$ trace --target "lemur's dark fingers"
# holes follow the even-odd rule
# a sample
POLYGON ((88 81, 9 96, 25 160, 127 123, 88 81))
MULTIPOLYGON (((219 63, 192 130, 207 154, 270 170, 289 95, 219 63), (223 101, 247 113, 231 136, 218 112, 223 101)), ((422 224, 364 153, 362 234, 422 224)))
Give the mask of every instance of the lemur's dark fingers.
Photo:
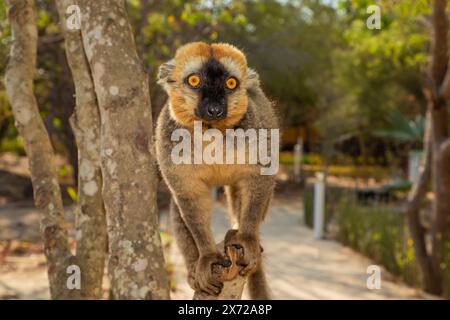
POLYGON ((213 278, 209 279, 208 278, 208 283, 214 286, 221 288, 223 287, 223 283, 220 280, 213 278))
POLYGON ((221 291, 223 287, 223 285, 219 280, 212 278, 210 279, 208 279, 208 288, 210 288, 215 294, 219 294, 221 291))
POLYGON ((197 291, 203 292, 209 295, 217 296, 221 291, 223 285, 219 282, 217 282, 213 281, 215 280, 203 278, 201 282, 197 283, 197 291))
POLYGON ((256 262, 253 262, 249 263, 245 266, 244 267, 239 273, 241 276, 245 276, 247 275, 256 268, 256 262))
POLYGON ((207 287, 203 287, 201 291, 207 294, 207 295, 211 295, 216 296, 218 295, 217 290, 214 286, 210 285, 205 286, 207 287))

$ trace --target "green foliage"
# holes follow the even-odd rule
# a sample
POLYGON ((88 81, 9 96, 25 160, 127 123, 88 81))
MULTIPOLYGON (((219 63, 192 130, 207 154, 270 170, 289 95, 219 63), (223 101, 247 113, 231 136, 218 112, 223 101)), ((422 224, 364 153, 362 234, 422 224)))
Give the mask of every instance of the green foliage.
POLYGON ((368 153, 374 144, 371 136, 374 128, 387 129, 391 126, 385 119, 385 115, 400 110, 409 118, 413 118, 418 114, 423 114, 425 107, 425 100, 422 92, 424 75, 427 62, 427 45, 429 41, 428 31, 421 22, 420 15, 427 13, 428 7, 423 1, 410 1, 406 7, 404 2, 380 1, 376 4, 381 5, 382 21, 381 30, 369 30, 366 25, 367 14, 366 10, 371 1, 357 0, 353 1, 340 1, 339 6, 343 33, 340 44, 331 54, 333 63, 333 86, 334 98, 319 107, 321 116, 318 120, 317 125, 325 142, 324 150, 331 155, 335 151, 333 145, 343 137, 348 136, 357 137, 368 153))
MULTIPOLYGON (((126 0, 127 9, 134 32, 138 50, 149 74, 152 101, 155 114, 161 105, 163 93, 155 82, 158 66, 172 57, 178 47, 190 41, 231 42, 246 52, 250 66, 258 70, 265 90, 274 101, 284 125, 315 127, 319 130, 323 162, 328 163, 336 151, 334 146, 343 136, 354 136, 369 150, 372 143, 371 134, 373 127, 382 130, 390 128, 383 115, 399 108, 410 120, 423 110, 422 79, 427 53, 428 33, 420 22, 419 16, 429 13, 429 5, 424 1, 415 0, 407 5, 400 2, 380 1, 382 8, 382 30, 370 30, 365 26, 366 8, 372 2, 363 0, 333 2, 314 0, 295 1, 261 0, 235 0, 188 1, 174 0, 155 2, 139 0, 126 0)), ((73 156, 74 144, 68 121, 73 107, 73 86, 65 60, 62 43, 58 39, 58 19, 52 0, 38 0, 39 53, 35 92, 44 119, 58 152, 73 156)), ((5 87, 0 81, 0 140, 17 138, 8 104, 1 98, 5 87)), ((0 63, 0 74, 3 74, 10 43, 10 33, 6 17, 6 8, 3 2, 0 8, 0 63)))
POLYGON ((420 285, 420 273, 416 264, 413 246, 413 242, 408 233, 404 213, 398 209, 388 206, 383 206, 369 207, 360 205, 350 199, 342 198, 339 203, 337 210, 338 240, 367 256, 383 266, 395 275, 399 276, 411 285, 420 285))
POLYGON ((412 145, 419 145, 422 143, 425 130, 425 117, 419 114, 415 118, 413 121, 404 116, 398 109, 395 109, 386 115, 386 120, 390 128, 383 130, 375 130, 374 134, 381 137, 390 138, 394 139, 401 142, 406 142, 412 145))

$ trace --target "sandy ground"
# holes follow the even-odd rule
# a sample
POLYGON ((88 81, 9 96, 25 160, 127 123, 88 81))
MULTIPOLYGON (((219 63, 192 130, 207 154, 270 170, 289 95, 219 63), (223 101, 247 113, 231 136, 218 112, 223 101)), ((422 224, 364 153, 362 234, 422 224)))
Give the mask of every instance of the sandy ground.
MULTIPOLYGON (((366 285, 368 275, 366 271, 368 266, 373 264, 370 260, 334 241, 326 240, 315 241, 312 236, 312 232, 302 224, 302 205, 299 197, 287 199, 275 199, 272 205, 266 222, 262 227, 261 236, 269 282, 275 299, 423 299, 434 298, 419 290, 409 287, 397 281, 386 271, 382 271, 381 289, 369 290, 366 285)), ((4 255, 0 254, 0 299, 49 299, 44 256, 40 250, 40 244, 35 244, 39 237, 37 211, 23 203, 22 207, 4 206, 0 208, 0 238, 4 255), (4 239, 20 239, 11 242, 4 239), (6 245, 10 246, 5 250, 6 245)), ((174 267, 173 277, 177 288, 172 294, 172 299, 191 299, 192 293, 185 280, 186 275, 182 258, 174 244, 165 257, 174 267)), ((217 241, 222 240, 228 226, 225 208, 222 204, 216 203, 213 215, 213 227, 217 241)), ((167 226, 166 215, 163 215, 162 224, 163 229, 167 226)))

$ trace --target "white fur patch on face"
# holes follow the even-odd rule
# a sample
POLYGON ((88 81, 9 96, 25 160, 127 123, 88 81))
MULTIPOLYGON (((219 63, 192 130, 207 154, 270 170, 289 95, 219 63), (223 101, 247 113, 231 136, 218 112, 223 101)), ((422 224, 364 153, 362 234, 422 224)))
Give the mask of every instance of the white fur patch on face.
POLYGON ((235 60, 230 57, 223 57, 218 60, 225 66, 225 67, 230 73, 233 76, 237 78, 242 81, 242 79, 244 76, 241 71, 240 65, 236 63, 235 60))
POLYGON ((183 79, 189 75, 193 73, 198 73, 206 62, 206 58, 204 57, 199 56, 191 59, 186 62, 183 68, 182 75, 183 79))

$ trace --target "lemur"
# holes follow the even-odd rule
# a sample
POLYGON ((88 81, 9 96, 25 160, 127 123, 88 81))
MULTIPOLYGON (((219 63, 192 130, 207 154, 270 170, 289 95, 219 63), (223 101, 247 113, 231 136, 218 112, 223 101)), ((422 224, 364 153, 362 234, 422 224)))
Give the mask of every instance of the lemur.
POLYGON ((202 131, 212 128, 224 133, 226 129, 240 128, 245 129, 278 129, 279 125, 272 103, 266 97, 261 88, 258 74, 252 69, 248 68, 245 55, 235 47, 229 44, 220 43, 211 45, 201 42, 195 42, 184 45, 178 49, 174 58, 160 66, 158 83, 164 88, 168 95, 168 100, 158 118, 156 132, 156 156, 163 177, 170 190, 173 200, 170 212, 177 243, 183 255, 188 271, 188 282, 193 289, 212 295, 219 295, 224 284, 213 275, 212 269, 215 264, 229 266, 229 263, 221 252, 217 250, 210 224, 212 206, 211 189, 216 186, 224 186, 230 219, 238 227, 228 231, 225 237, 225 246, 231 245, 241 249, 243 254, 237 263, 242 266, 241 275, 248 276, 248 287, 251 299, 269 299, 269 291, 262 265, 259 235, 259 227, 266 215, 273 192, 275 183, 275 175, 261 175, 261 164, 175 164, 171 158, 171 151, 176 143, 170 139, 174 130, 182 128, 192 133, 195 121, 202 121, 202 131))

